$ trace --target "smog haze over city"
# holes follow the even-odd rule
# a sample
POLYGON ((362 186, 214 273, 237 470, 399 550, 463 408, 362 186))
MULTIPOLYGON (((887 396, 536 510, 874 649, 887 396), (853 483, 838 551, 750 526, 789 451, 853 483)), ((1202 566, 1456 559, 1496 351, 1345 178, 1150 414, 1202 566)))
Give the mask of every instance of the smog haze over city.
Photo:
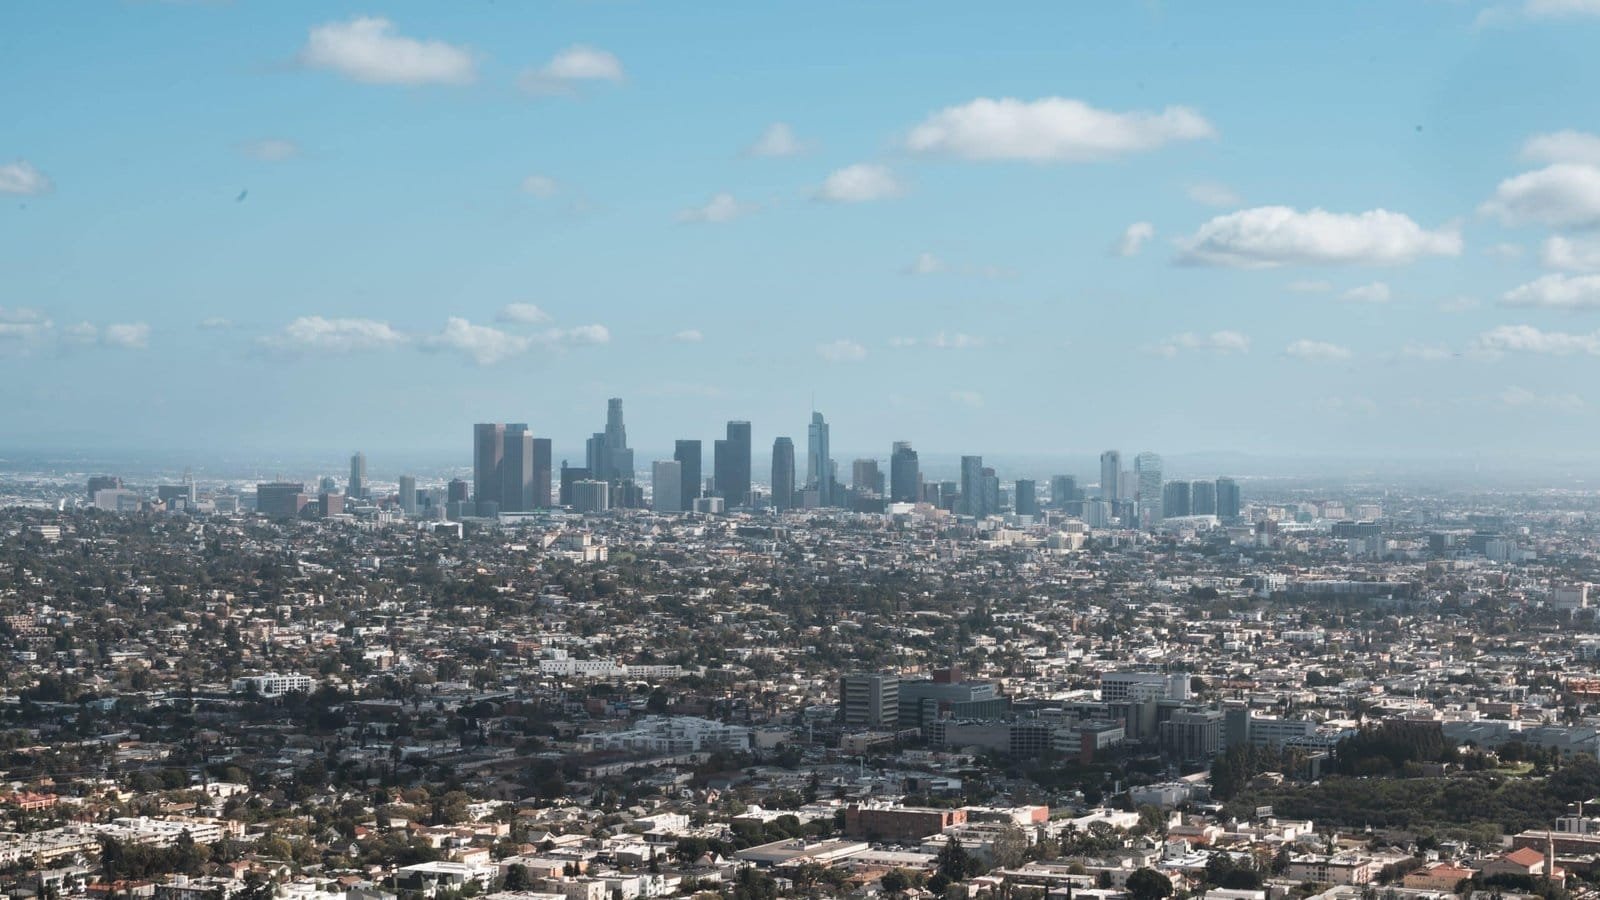
POLYGON ((1600 900, 1600 526, 1600 0, 1042 3, 288 0, 17 1, 0 6, 0 897, 37 900, 1600 900))

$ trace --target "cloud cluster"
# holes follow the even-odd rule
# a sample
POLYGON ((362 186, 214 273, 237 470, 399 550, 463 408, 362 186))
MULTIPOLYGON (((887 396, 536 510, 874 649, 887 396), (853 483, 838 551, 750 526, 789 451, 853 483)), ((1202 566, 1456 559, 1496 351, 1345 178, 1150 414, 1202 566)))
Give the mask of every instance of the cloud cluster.
POLYGON ((151 326, 143 322, 111 323, 104 326, 85 321, 57 328, 54 322, 40 311, 29 308, 0 308, 0 352, 13 351, 25 353, 55 345, 58 349, 95 346, 115 349, 136 350, 148 349, 151 326))
POLYGON ((1564 162, 1515 176, 1501 182, 1490 200, 1480 208, 1483 213, 1494 216, 1507 225, 1540 225, 1555 228, 1582 228, 1600 225, 1600 167, 1578 163, 1564 162))
POLYGON ((895 197, 903 192, 903 187, 889 169, 881 165, 860 163, 837 170, 830 174, 813 194, 816 199, 835 203, 859 203, 895 197))
POLYGON ((497 321, 524 324, 541 324, 551 320, 550 315, 537 305, 529 303, 511 303, 503 307, 496 315, 497 321))
POLYGON ((1586 333, 1575 333, 1544 331, 1536 327, 1524 324, 1500 326, 1483 333, 1474 341, 1473 350, 1477 353, 1490 356, 1496 356, 1507 353, 1523 353, 1539 355, 1600 355, 1600 332, 1586 333))
POLYGON ((1600 309, 1600 275, 1571 276, 1559 274, 1551 274, 1519 286, 1507 292, 1502 299, 1502 305, 1513 307, 1528 307, 1574 311, 1600 309))
POLYGON ((27 160, 18 160, 10 163, 0 164, 0 194, 27 196, 38 196, 49 192, 54 188, 51 180, 27 160))
POLYGON ((759 207, 755 204, 747 204, 736 199, 731 193, 721 192, 712 196, 705 204, 681 210, 677 215, 678 222, 715 224, 729 222, 757 211, 759 207))
POLYGON ((264 162, 279 162, 291 159, 299 155, 301 149, 295 141, 278 138, 264 138, 242 142, 238 147, 239 152, 249 158, 264 162))
POLYGON ((806 152, 809 148, 808 144, 797 137, 791 126, 783 122, 775 122, 766 127, 756 140, 743 151, 743 156, 755 158, 777 158, 797 156, 806 152))
POLYGON ((1136 255, 1142 248, 1144 244, 1154 236, 1155 230, 1152 224, 1148 222, 1137 222, 1128 226, 1113 249, 1115 255, 1123 257, 1130 257, 1136 255))
POLYGON ((1513 409, 1535 409, 1547 411, 1570 413, 1582 411, 1586 405, 1582 398, 1573 393, 1540 394, 1522 387, 1510 386, 1493 395, 1495 400, 1502 407, 1513 409))
POLYGON ((1589 236, 1576 238, 1559 235, 1552 235, 1546 239, 1541 249, 1541 261, 1546 267, 1572 271, 1600 271, 1600 238, 1589 236))
POLYGON ((829 362, 839 363, 844 362, 857 362, 865 359, 867 355, 867 349, 858 342, 846 339, 841 339, 818 345, 816 349, 819 356, 829 362))
POLYGON ((1333 343, 1308 339, 1299 339, 1285 346, 1284 354, 1291 358, 1312 362, 1336 362, 1350 359, 1353 355, 1352 351, 1345 347, 1333 343))
POLYGON ((892 347, 899 348, 921 347, 933 349, 961 350, 983 348, 991 342, 986 338, 961 332, 949 332, 941 331, 929 338, 905 337, 892 337, 889 342, 892 347))
POLYGON ((260 338, 260 344, 270 349, 290 354, 345 353, 392 348, 406 343, 408 338, 386 322, 363 318, 329 318, 321 316, 303 316, 293 320, 280 331, 260 338))
POLYGON ((331 22, 313 27, 297 58, 304 67, 327 70, 362 83, 410 85, 443 84, 457 85, 471 83, 476 77, 474 56, 467 49, 438 40, 419 40, 401 35, 392 21, 382 17, 359 17, 343 22, 331 22))
POLYGON ((1410 262, 1425 256, 1458 256, 1463 242, 1455 229, 1426 230, 1404 214, 1377 209, 1355 214, 1334 213, 1318 208, 1303 212, 1284 206, 1264 206, 1218 216, 1203 224, 1194 235, 1181 243, 1180 263, 1259 269, 1287 265, 1392 265, 1410 262))
POLYGON ((1243 354, 1249 351, 1251 343, 1250 338, 1240 332, 1229 330, 1218 330, 1205 335, 1187 332, 1174 335, 1148 348, 1149 352, 1164 357, 1175 357, 1186 351, 1198 351, 1219 354, 1243 354))
POLYGON ((518 81, 520 88, 527 93, 539 95, 572 94, 588 84, 603 83, 619 84, 627 79, 620 59, 608 51, 584 45, 575 45, 559 52, 541 67, 524 70, 518 81))
POLYGON ((1215 129, 1198 113, 1185 107, 1169 107, 1159 112, 1115 112, 1098 109, 1074 98, 1050 97, 1030 101, 982 98, 938 111, 912 129, 904 141, 911 152, 973 160, 1021 160, 1037 162, 1084 162, 1108 159, 1135 152, 1152 150, 1168 143, 1214 137, 1215 129))
MULTIPOLYGON (((550 328, 534 333, 521 333, 473 323, 464 317, 449 316, 441 332, 412 336, 383 321, 364 318, 331 318, 319 316, 297 317, 280 330, 257 339, 263 349, 290 356, 326 355, 391 349, 414 344, 425 350, 457 352, 482 365, 491 365, 541 346, 559 348, 598 345, 610 342, 610 332, 605 326, 596 324, 565 328, 550 328)), ((505 306, 496 316, 499 321, 514 325, 543 324, 550 317, 534 304, 516 303, 505 306)))
POLYGON ((1388 303, 1391 298, 1391 292, 1389 286, 1383 282, 1374 282, 1350 288, 1341 295, 1342 300, 1349 303, 1372 304, 1381 304, 1388 303))

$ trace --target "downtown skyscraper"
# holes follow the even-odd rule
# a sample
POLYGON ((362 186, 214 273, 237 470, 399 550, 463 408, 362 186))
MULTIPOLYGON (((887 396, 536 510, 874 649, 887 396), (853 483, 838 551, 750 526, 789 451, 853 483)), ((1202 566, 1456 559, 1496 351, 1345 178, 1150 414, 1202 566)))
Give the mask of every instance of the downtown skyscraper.
POLYGON ((914 503, 920 500, 920 485, 921 479, 918 455, 909 442, 901 441, 894 443, 890 459, 890 501, 902 503, 914 503))
POLYGON ((771 472, 772 504, 777 511, 782 512, 793 508, 796 490, 795 477, 795 449, 792 439, 788 437, 777 437, 774 442, 772 453, 771 472))
POLYGON ((1136 496, 1140 517, 1144 524, 1154 524, 1164 516, 1163 471, 1162 458, 1151 450, 1139 453, 1135 460, 1136 496))
POLYGON ((680 509, 686 511, 692 510, 696 499, 702 496, 704 483, 702 479, 703 453, 701 440, 680 439, 675 442, 674 460, 680 464, 681 489, 679 498, 681 504, 680 509))
POLYGON ((586 463, 592 478, 609 482, 620 482, 632 480, 634 476, 633 451, 628 447, 621 398, 612 398, 608 400, 605 431, 594 434, 587 443, 586 463))
POLYGON ((830 445, 830 427, 820 412, 813 411, 808 430, 807 489, 816 491, 819 506, 825 507, 834 505, 834 479, 830 445))
POLYGON ((752 475, 752 440, 750 422, 742 420, 730 420, 726 426, 726 438, 715 441, 713 451, 713 486, 729 508, 749 505, 752 475))
POLYGON ((364 453, 358 451, 350 458, 350 475, 346 493, 351 499, 358 500, 366 498, 367 489, 367 460, 364 453))
POLYGON ((1099 498, 1114 503, 1120 499, 1121 489, 1121 456, 1118 450, 1107 450, 1100 455, 1100 469, 1099 498))

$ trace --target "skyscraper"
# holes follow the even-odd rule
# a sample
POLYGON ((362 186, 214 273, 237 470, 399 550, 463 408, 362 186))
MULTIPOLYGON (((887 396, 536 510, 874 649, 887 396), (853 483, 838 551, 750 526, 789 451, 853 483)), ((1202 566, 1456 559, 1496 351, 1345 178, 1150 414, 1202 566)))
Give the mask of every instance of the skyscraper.
POLYGON ((367 490, 367 461, 364 453, 358 451, 350 457, 350 478, 347 487, 347 493, 350 498, 357 500, 365 499, 367 490))
POLYGON ((528 426, 522 423, 503 425, 503 446, 500 467, 499 512, 522 512, 534 509, 534 440, 528 426))
POLYGON ((586 445, 586 460, 594 478, 611 482, 620 482, 634 478, 633 452, 627 445, 626 429, 624 423, 622 402, 621 398, 612 398, 608 400, 605 431, 592 434, 586 445))
POLYGON ((858 494, 882 494, 882 476, 877 459, 855 459, 852 464, 852 489, 858 494))
POLYGON ((751 483, 752 461, 751 425, 748 421, 734 420, 727 423, 725 440, 719 441, 714 449, 714 463, 717 488, 725 500, 728 508, 748 505, 751 483))
POLYGON ((1154 452, 1146 451, 1141 453, 1135 458, 1136 498, 1142 518, 1151 523, 1161 520, 1164 513, 1162 458, 1154 452))
POLYGON ((1162 502, 1164 515, 1168 517, 1183 517, 1191 514, 1191 502, 1190 483, 1186 481, 1174 481, 1166 485, 1162 502))
POLYGON ((414 476, 403 475, 399 477, 398 498, 399 505, 403 513, 412 516, 416 515, 418 510, 416 480, 414 476))
POLYGON ((1037 516, 1039 512, 1036 483, 1033 479, 1018 479, 1015 483, 1015 491, 1014 508, 1017 515, 1037 516))
POLYGON ((807 488, 817 490, 819 506, 829 506, 834 504, 833 489, 833 471, 830 452, 830 429, 821 413, 813 411, 808 431, 807 488))
POLYGON ((677 440, 675 445, 674 460, 680 463, 681 468, 682 486, 680 496, 682 510, 688 511, 693 509, 693 501, 701 496, 703 484, 702 477, 702 443, 698 440, 677 440))
POLYGON ((970 455, 960 457, 960 501, 956 513, 979 518, 983 515, 983 465, 981 456, 970 455))
POLYGON ((1055 508, 1064 509, 1067 503, 1080 500, 1075 477, 1068 475, 1058 475, 1051 478, 1051 502, 1055 508))
POLYGON ((1215 515, 1217 511, 1216 506, 1216 488, 1214 482, 1197 480, 1191 483, 1190 492, 1190 507, 1191 515, 1215 515))
POLYGON ((792 439, 788 437, 777 437, 774 442, 772 453, 771 474, 772 498, 774 507, 780 512, 786 511, 793 508, 795 491, 795 452, 792 439))
POLYGON ((1224 521, 1236 519, 1240 516, 1242 508, 1240 490, 1234 479, 1224 476, 1215 480, 1216 504, 1216 515, 1224 521))
POLYGON ((481 423, 474 426, 474 456, 473 499, 481 504, 498 503, 501 484, 500 466, 504 448, 504 425, 499 423, 481 423))
POLYGON ((553 458, 552 441, 547 438, 535 438, 532 443, 533 473, 532 471, 531 509, 547 509, 551 507, 551 495, 553 458))
POLYGON ((1118 450, 1109 450, 1102 453, 1100 457, 1100 475, 1099 498, 1114 502, 1120 499, 1121 458, 1118 450))
POLYGON ((920 473, 918 455, 909 442, 894 442, 890 460, 890 499, 894 502, 915 503, 920 499, 919 494, 920 473))
POLYGON ((998 514, 1001 510, 1000 493, 1000 483, 996 471, 991 467, 984 467, 981 471, 982 498, 981 509, 976 515, 983 516, 998 514))
POLYGON ((652 505, 657 512, 681 512, 683 508, 682 494, 683 480, 681 463, 675 460, 669 461, 655 461, 652 465, 652 505))

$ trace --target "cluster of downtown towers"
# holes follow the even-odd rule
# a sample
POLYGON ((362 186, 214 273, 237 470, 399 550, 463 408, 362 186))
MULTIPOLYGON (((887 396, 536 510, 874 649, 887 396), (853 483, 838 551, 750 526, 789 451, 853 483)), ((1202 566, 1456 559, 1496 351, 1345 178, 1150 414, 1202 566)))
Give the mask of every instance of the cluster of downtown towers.
MULTIPOLYGON (((927 502, 963 515, 979 517, 1010 511, 1020 515, 1039 515, 1040 503, 1035 480, 1017 479, 1008 498, 996 474, 977 456, 961 456, 959 481, 924 482, 917 453, 908 441, 893 444, 887 480, 874 459, 856 459, 848 489, 839 482, 836 463, 830 455, 829 426, 822 415, 814 411, 809 425, 805 481, 798 481, 794 443, 790 437, 777 437, 772 447, 770 492, 753 487, 751 424, 742 420, 727 421, 725 438, 714 440, 712 478, 703 479, 703 449, 701 440, 676 440, 674 458, 651 463, 651 506, 660 512, 717 511, 736 507, 777 509, 838 507, 881 513, 887 504, 927 502)), ((561 505, 587 511, 646 506, 643 489, 635 481, 634 451, 628 446, 621 398, 609 399, 605 429, 588 438, 584 467, 561 464, 559 480, 554 478, 551 439, 534 437, 526 424, 486 423, 474 425, 474 469, 470 507, 479 516, 531 511, 561 505), (559 496, 550 496, 554 485, 559 483, 559 496)), ((1196 515, 1239 516, 1239 490, 1233 480, 1163 482, 1160 456, 1141 452, 1131 473, 1123 470, 1119 451, 1102 453, 1100 489, 1092 500, 1069 474, 1051 478, 1051 505, 1108 524, 1113 520, 1142 525, 1166 517, 1196 515)), ((450 500, 467 507, 464 485, 452 488, 450 500)))

